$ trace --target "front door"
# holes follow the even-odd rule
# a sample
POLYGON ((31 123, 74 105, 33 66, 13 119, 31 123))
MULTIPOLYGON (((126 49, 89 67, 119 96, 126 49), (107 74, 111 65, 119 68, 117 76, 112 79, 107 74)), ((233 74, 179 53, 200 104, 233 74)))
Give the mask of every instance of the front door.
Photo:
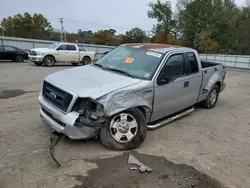
POLYGON ((189 87, 189 77, 187 74, 187 63, 183 53, 179 53, 177 54, 173 54, 168 58, 158 76, 157 81, 155 88, 154 106, 151 121, 157 120, 167 116, 179 111, 187 107, 188 107, 188 96, 186 93, 189 87))
POLYGON ((68 60, 68 56, 67 45, 63 44, 61 45, 57 48, 55 53, 54 54, 55 57, 58 62, 61 62, 68 61, 67 58, 68 60))

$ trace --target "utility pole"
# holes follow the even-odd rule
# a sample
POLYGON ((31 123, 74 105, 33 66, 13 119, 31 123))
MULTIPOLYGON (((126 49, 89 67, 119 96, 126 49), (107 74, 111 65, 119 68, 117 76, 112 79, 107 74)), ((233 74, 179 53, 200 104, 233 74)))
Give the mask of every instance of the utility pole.
MULTIPOLYGON (((64 18, 59 18, 59 21, 61 25, 61 41, 64 41, 64 35, 63 37, 64 33, 64 29, 63 22, 64 24, 63 19, 64 18)), ((65 38, 66 38, 66 37, 65 36, 65 38)))

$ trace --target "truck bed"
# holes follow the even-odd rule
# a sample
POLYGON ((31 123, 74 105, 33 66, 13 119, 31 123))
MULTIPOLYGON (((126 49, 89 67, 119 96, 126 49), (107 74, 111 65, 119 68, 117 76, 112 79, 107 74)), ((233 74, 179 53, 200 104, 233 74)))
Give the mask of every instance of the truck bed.
POLYGON ((221 63, 217 63, 212 61, 205 60, 201 60, 201 64, 202 68, 203 69, 216 66, 221 65, 223 65, 221 63))

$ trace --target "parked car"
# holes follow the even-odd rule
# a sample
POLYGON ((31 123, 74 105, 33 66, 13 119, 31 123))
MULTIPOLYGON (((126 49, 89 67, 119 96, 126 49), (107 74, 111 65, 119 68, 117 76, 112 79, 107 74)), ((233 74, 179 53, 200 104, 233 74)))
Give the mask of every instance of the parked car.
POLYGON ((225 83, 226 69, 222 64, 213 62, 200 60, 197 51, 194 49, 163 44, 125 44, 117 47, 98 60, 95 64, 64 70, 48 75, 44 80, 43 87, 39 96, 40 114, 43 120, 57 132, 65 135, 73 139, 87 139, 99 136, 102 143, 108 148, 115 150, 124 150, 136 148, 143 142, 147 134, 147 129, 156 129, 193 111, 195 103, 201 103, 205 108, 210 109, 214 108, 217 103, 219 95, 224 89, 226 85, 225 83))
POLYGON ((84 65, 90 64, 95 58, 95 52, 88 51, 82 47, 79 48, 77 44, 71 43, 63 43, 59 42, 61 43, 54 43, 45 48, 35 48, 30 50, 29 59, 37 65, 41 65, 43 64, 47 66, 54 66, 55 63, 60 62, 70 62, 74 65, 78 65, 76 64, 81 63, 84 65))
POLYGON ((22 62, 27 59, 28 59, 28 55, 29 51, 27 50, 22 49, 12 46, 4 45, 0 45, 0 60, 10 60, 14 62, 16 61, 17 62, 22 62))

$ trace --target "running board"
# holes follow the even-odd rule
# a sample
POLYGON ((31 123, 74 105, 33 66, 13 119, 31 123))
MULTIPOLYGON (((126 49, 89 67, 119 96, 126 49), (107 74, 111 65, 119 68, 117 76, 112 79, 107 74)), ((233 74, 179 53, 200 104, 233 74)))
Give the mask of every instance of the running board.
POLYGON ((166 119, 156 124, 148 125, 147 126, 148 129, 153 130, 158 128, 171 122, 184 116, 194 111, 194 107, 190 107, 192 108, 188 108, 188 109, 177 114, 168 118, 169 119, 166 119))

